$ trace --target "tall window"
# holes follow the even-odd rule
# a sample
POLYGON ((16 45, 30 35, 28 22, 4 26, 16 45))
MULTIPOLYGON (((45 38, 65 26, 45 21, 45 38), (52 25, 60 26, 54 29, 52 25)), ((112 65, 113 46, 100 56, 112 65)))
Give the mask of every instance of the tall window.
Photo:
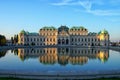
POLYGON ((42 41, 42 38, 40 38, 40 41, 42 41))
POLYGON ((37 38, 37 41, 39 41, 39 38, 37 38))
POLYGON ((27 38, 27 41, 29 41, 29 38, 27 38))
POLYGON ((78 38, 79 43, 80 42, 80 38, 78 38))
POLYGON ((77 40, 77 38, 75 38, 75 43, 77 40))
POLYGON ((85 43, 87 41, 85 37, 85 43))
POLYGON ((95 39, 95 43, 97 41, 96 37, 95 39))
POLYGON ((82 37, 82 41, 83 43, 83 39, 82 37))
POLYGON ((92 37, 92 41, 93 43, 93 39, 92 37))
POLYGON ((73 43, 73 38, 71 39, 72 41, 73 43))
POLYGON ((55 43, 55 38, 53 40, 55 43))
POLYGON ((50 38, 50 41, 52 41, 52 38, 50 38))

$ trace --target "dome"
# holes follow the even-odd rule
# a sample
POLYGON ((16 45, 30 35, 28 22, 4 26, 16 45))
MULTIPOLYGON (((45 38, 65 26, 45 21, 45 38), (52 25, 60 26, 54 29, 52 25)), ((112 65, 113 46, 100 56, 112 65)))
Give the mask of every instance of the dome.
POLYGON ((100 34, 109 34, 107 30, 103 29, 105 30, 103 30, 97 33, 100 34))
POLYGON ((68 32, 69 28, 66 26, 61 26, 58 28, 58 32, 60 32, 64 30, 64 31, 68 32))
POLYGON ((27 33, 23 30, 19 33, 24 34, 25 34, 27 33))
POLYGON ((30 33, 28 31, 22 30, 21 30, 20 34, 28 35, 30 33))
POLYGON ((108 31, 104 29, 101 33, 106 34, 108 34, 108 31))

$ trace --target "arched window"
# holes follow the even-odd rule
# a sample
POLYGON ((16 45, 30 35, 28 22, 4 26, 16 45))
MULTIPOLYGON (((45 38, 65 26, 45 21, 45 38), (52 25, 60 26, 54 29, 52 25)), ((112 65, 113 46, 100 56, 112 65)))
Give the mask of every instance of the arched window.
POLYGON ((73 42, 74 40, 72 37, 71 41, 73 42))
POLYGON ((66 44, 69 44, 69 40, 67 38, 66 40, 66 44))
POLYGON ((78 38, 79 43, 80 42, 80 38, 78 38))
POLYGON ((61 44, 61 40, 59 38, 58 40, 58 44, 61 44))

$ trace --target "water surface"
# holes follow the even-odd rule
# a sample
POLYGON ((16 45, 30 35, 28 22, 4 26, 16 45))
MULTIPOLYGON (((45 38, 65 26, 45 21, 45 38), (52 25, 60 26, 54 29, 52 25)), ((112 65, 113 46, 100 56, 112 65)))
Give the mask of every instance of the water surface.
POLYGON ((95 49, 81 48, 20 48, 18 49, 13 50, 9 50, 5 51, 5 50, 0 51, 0 70, 10 71, 19 71, 17 72, 23 71, 28 72, 26 71, 37 72, 61 72, 61 71, 65 72, 69 72, 86 71, 103 71, 116 70, 120 70, 120 52, 114 51, 107 49, 99 49, 93 48, 95 49))

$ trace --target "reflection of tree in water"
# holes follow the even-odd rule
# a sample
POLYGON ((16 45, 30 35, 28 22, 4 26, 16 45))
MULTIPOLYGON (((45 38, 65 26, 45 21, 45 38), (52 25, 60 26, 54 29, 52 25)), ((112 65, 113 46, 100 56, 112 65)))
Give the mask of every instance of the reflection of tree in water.
POLYGON ((18 49, 15 49, 14 52, 15 55, 18 55, 18 49))
POLYGON ((15 53, 13 54, 17 56, 18 54, 18 49, 13 49, 12 48, 11 53, 15 53))
POLYGON ((5 56, 7 51, 0 51, 0 58, 5 56))

